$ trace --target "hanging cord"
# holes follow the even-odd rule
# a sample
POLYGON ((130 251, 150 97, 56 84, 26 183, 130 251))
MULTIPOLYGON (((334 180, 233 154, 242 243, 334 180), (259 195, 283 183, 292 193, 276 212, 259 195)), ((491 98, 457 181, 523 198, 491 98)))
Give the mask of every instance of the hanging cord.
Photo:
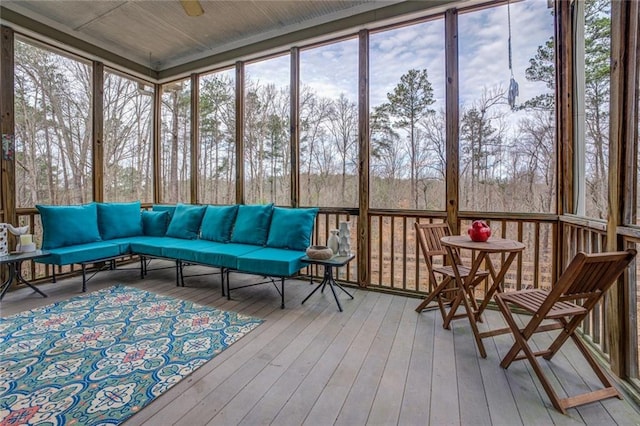
POLYGON ((508 21, 508 62, 510 73, 510 82, 508 92, 508 102, 512 110, 516 110, 516 99, 519 94, 519 87, 514 77, 512 63, 512 55, 511 32, 511 23, 510 4, 510 0, 507 1, 508 21))

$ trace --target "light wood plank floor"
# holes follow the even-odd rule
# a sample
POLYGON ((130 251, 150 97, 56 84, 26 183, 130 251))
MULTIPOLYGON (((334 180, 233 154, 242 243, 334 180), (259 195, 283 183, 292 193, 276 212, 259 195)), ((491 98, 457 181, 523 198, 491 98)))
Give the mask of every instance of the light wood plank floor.
MULTIPOLYGON (((308 281, 291 281, 285 286, 287 308, 281 311, 279 296, 270 284, 233 291, 231 302, 220 296, 220 275, 195 276, 186 279, 186 288, 176 287, 174 269, 152 270, 143 281, 135 270, 102 271, 88 283, 89 292, 119 283, 227 310, 232 310, 266 319, 264 323, 130 418, 125 425, 232 425, 236 424, 315 425, 426 425, 463 424, 467 425, 640 424, 640 414, 628 397, 623 400, 612 399, 570 410, 566 417, 553 409, 527 362, 517 362, 505 371, 498 362, 511 345, 512 338, 507 335, 485 340, 488 359, 478 357, 469 325, 464 319, 454 322, 451 330, 444 330, 439 312, 414 313, 417 299, 352 289, 355 299, 340 295, 345 312, 339 313, 330 291, 316 293, 302 306, 301 301, 313 288, 308 281)), ((550 363, 542 361, 559 393, 575 394, 598 386, 595 378, 572 344, 567 344, 563 352, 550 363)), ((10 291, 0 305, 0 315, 6 316, 81 294, 80 277, 40 286, 50 296, 44 299, 27 288, 10 291)), ((484 322, 492 328, 504 325, 498 312, 487 312, 484 322)), ((232 285, 257 278, 232 273, 232 285)), ((188 267, 187 274, 215 271, 207 268, 188 267)), ((541 335, 535 342, 542 347, 550 339, 541 335)))

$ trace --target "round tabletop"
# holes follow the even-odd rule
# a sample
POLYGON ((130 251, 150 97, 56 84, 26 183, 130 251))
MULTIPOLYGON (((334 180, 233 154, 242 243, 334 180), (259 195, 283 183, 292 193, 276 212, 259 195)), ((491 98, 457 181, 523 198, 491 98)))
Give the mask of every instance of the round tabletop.
POLYGON ((491 237, 485 242, 475 242, 471 240, 469 236, 462 235, 460 236, 446 236, 441 238, 441 243, 446 246, 487 252, 487 253, 510 252, 516 252, 523 251, 526 246, 522 243, 517 241, 495 237, 491 237))

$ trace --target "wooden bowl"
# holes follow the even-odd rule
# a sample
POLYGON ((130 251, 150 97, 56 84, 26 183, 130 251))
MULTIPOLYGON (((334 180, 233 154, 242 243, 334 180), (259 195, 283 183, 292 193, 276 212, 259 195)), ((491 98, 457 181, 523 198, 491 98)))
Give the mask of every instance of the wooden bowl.
POLYGON ((319 260, 326 260, 330 259, 333 255, 333 251, 329 247, 325 246, 321 246, 315 245, 317 246, 311 246, 306 249, 306 253, 309 258, 319 260))

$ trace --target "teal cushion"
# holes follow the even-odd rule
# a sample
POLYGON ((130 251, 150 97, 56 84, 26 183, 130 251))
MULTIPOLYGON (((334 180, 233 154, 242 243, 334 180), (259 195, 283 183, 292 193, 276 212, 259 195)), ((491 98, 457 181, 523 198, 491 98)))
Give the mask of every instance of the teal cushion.
POLYGON ((43 258, 33 259, 39 263, 61 265, 65 265, 83 263, 114 257, 121 254, 119 244, 114 244, 108 241, 94 242, 64 247, 60 247, 48 250, 49 255, 43 258))
POLYGON ((169 212, 165 210, 165 211, 142 211, 142 217, 143 235, 152 236, 165 236, 167 229, 169 221, 169 212))
POLYGON ((273 210, 273 204, 265 205, 241 205, 239 206, 231 238, 231 242, 245 244, 262 245, 266 243, 271 217, 273 210))
POLYGON ((175 212, 177 206, 175 205, 153 205, 152 207, 152 211, 165 211, 168 213, 169 219, 170 221, 173 216, 175 212))
POLYGON ((217 242, 229 242, 235 218, 237 213, 238 207, 237 205, 229 206, 217 206, 209 205, 206 209, 201 226, 201 238, 204 239, 217 242))
POLYGON ((226 246, 226 244, 200 239, 196 240, 172 239, 172 241, 167 242, 162 251, 163 257, 183 260, 189 262, 197 262, 197 255, 203 250, 221 246, 226 246))
POLYGON ((140 201, 126 203, 97 203, 98 221, 98 227, 103 240, 142 235, 143 231, 141 216, 141 210, 140 201))
POLYGON ((267 243, 267 247, 283 248, 293 250, 304 250, 310 245, 312 232, 318 208, 285 208, 275 207, 273 213, 270 226, 267 243))
POLYGON ((207 205, 194 205, 178 204, 167 229, 166 236, 170 237, 188 239, 197 239, 202 219, 206 209, 207 205))
POLYGON ((301 260, 305 254, 304 252, 272 248, 262 248, 255 251, 237 256, 237 270, 244 272, 269 276, 290 276, 295 274, 306 265, 301 260))
POLYGON ((43 238, 42 249, 46 250, 55 248, 87 243, 101 241, 101 237, 98 227, 97 207, 95 203, 89 203, 91 204, 67 206, 55 206, 35 205, 40 213, 43 230, 43 238))
POLYGON ((164 257, 163 253, 164 249, 176 240, 176 239, 168 237, 140 236, 130 243, 131 250, 133 253, 155 257, 164 257))
POLYGON ((246 244, 222 243, 208 242, 210 243, 210 247, 200 247, 196 253, 195 251, 195 262, 216 267, 237 269, 237 263, 238 257, 261 249, 259 246, 246 244))

